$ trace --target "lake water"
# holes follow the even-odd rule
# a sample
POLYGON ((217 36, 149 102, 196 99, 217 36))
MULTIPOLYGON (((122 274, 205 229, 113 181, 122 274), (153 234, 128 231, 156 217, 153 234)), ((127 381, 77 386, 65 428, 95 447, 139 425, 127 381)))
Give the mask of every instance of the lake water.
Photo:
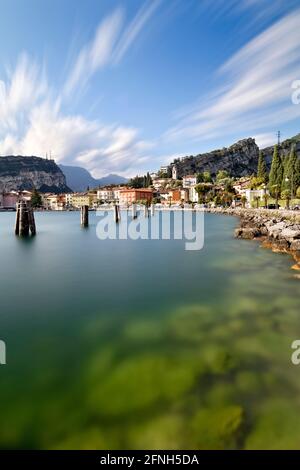
POLYGON ((78 213, 36 213, 38 236, 33 239, 21 240, 13 235, 15 213, 0 213, 0 338, 6 342, 7 364, 0 367, 0 448, 121 449, 155 448, 159 449, 300 448, 300 368, 291 364, 291 343, 300 337, 300 281, 291 269, 292 258, 260 248, 259 243, 233 239, 237 219, 218 215, 205 215, 205 245, 202 251, 185 251, 183 241, 108 240, 100 241, 96 236, 97 217, 92 213, 89 230, 80 229, 78 213))

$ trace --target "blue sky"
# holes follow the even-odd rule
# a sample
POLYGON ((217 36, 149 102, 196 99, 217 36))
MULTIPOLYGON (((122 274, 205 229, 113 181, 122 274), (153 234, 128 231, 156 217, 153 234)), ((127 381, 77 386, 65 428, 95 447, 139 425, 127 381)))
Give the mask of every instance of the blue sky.
POLYGON ((299 132, 300 105, 291 103, 292 83, 300 78, 300 0, 152 0, 88 0, 81 2, 66 0, 0 0, 0 154, 44 155, 51 152, 57 162, 83 166, 99 177, 112 172, 128 176, 150 170, 155 170, 175 157, 198 153, 229 145, 238 139, 253 136, 262 147, 274 143, 276 131, 280 128, 284 139, 299 132))

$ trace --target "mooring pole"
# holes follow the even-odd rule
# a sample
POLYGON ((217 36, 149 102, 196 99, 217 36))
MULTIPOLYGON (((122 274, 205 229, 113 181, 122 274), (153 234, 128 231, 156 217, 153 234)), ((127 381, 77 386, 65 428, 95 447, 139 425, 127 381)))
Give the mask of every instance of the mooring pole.
POLYGON ((89 223, 89 214, 88 209, 89 211, 89 206, 87 205, 85 205, 81 207, 81 226, 84 227, 88 227, 89 223))
POLYGON ((136 205, 135 203, 132 203, 132 218, 135 219, 137 218, 136 205))
POLYGON ((152 202, 151 207, 151 216, 154 216, 155 214, 155 206, 152 202))
POLYGON ((20 209, 20 203, 19 200, 16 204, 16 213, 15 230, 15 235, 19 235, 19 225, 20 209))
POLYGON ((34 212, 32 207, 30 203, 27 203, 28 217, 29 224, 29 228, 31 233, 31 235, 35 236, 36 234, 36 227, 35 223, 34 212))
POLYGON ((120 219, 119 218, 120 215, 118 206, 116 203, 114 206, 114 219, 116 223, 118 223, 120 219))
POLYGON ((20 203, 19 222, 19 236, 28 236, 29 234, 29 224, 28 209, 25 201, 23 201, 20 203))
POLYGON ((148 207, 147 204, 145 204, 144 209, 144 213, 145 217, 148 217, 149 215, 148 207))

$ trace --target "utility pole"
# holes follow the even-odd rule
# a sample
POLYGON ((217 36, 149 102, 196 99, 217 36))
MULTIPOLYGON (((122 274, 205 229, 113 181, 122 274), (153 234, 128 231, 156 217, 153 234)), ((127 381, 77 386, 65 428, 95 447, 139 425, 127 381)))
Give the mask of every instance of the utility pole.
POLYGON ((278 133, 276 134, 277 136, 278 142, 278 146, 280 146, 281 132, 280 130, 276 132, 278 133))

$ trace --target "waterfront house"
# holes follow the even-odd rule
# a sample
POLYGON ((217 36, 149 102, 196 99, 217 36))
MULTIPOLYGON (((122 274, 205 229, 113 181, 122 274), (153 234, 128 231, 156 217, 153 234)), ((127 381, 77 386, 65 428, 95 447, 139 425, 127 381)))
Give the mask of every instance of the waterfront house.
POLYGON ((132 188, 130 189, 120 189, 119 192, 119 201, 121 205, 129 205, 135 202, 140 201, 144 201, 148 203, 148 204, 152 202, 153 194, 153 190, 148 188, 142 188, 138 189, 132 188))

